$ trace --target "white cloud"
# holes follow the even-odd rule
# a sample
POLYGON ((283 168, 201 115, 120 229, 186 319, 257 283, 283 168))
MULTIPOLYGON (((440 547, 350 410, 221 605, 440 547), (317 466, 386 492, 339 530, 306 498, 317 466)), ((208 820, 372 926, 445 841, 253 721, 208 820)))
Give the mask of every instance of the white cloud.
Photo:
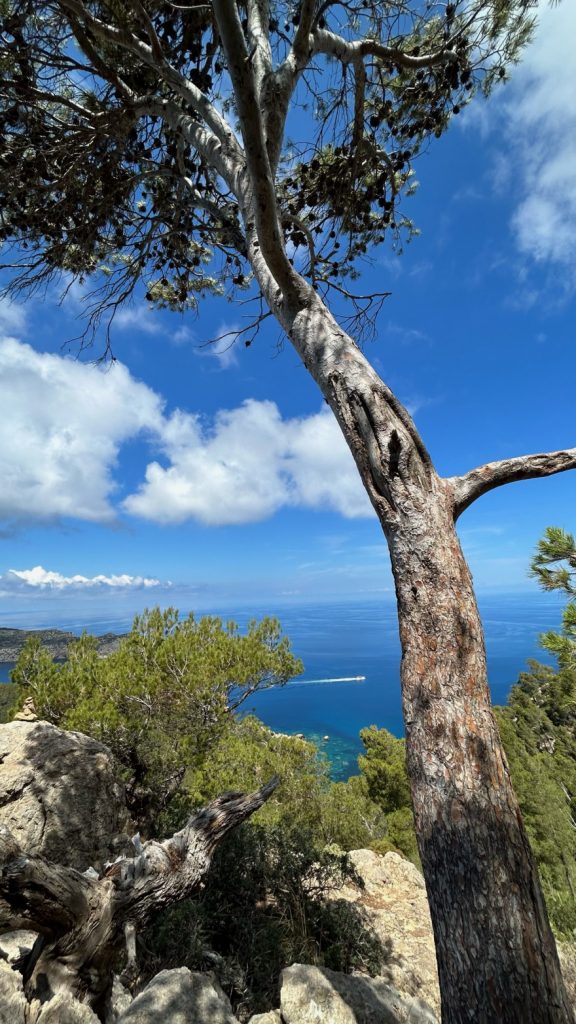
POLYGON ((535 36, 503 97, 502 141, 505 145, 508 186, 514 188, 516 207, 512 220, 512 227, 517 245, 522 254, 539 263, 548 263, 567 270, 573 282, 576 251, 576 64, 574 58, 574 40, 576 36, 576 4, 568 2, 553 6, 546 0, 541 0, 538 11, 539 23, 535 36))
POLYGON ((284 507, 330 509, 350 518, 371 516, 373 512, 348 449, 333 416, 327 408, 310 416, 285 420, 273 402, 249 400, 236 409, 218 411, 211 423, 183 410, 166 417, 162 397, 132 377, 126 367, 117 362, 108 369, 57 355, 39 353, 29 346, 9 338, 0 341, 0 480, 0 519, 9 525, 71 518, 111 524, 119 515, 115 471, 122 446, 140 434, 161 452, 161 460, 148 463, 142 485, 119 506, 126 512, 159 523, 180 523, 192 518, 206 525, 238 524, 262 520, 284 507))
POLYGON ((114 327, 123 330, 135 330, 141 333, 152 335, 156 335, 164 333, 163 326, 155 316, 151 306, 143 303, 138 303, 122 307, 114 314, 114 327))
POLYGON ((26 314, 23 306, 15 303, 6 298, 0 298, 0 332, 19 334, 23 333, 26 323, 26 314))
POLYGON ((20 589, 33 588, 41 590, 53 590, 60 591, 64 590, 107 589, 123 590, 130 589, 146 589, 162 586, 169 586, 157 579, 124 574, 108 576, 100 574, 93 577, 88 577, 78 574, 67 577, 58 572, 46 570, 41 565, 28 570, 9 569, 0 579, 0 585, 5 589, 20 589))
POLYGON ((30 346, 9 338, 0 340, 0 398, 2 413, 0 420, 0 519, 7 521, 53 520, 64 516, 93 521, 112 521, 116 514, 110 499, 116 487, 113 472, 121 445, 143 430, 159 430, 162 425, 162 401, 151 389, 133 379, 127 369, 118 363, 107 369, 57 355, 39 353, 30 346))
POLYGON ((215 334, 214 339, 202 345, 195 348, 195 354, 202 357, 206 357, 214 359, 218 362, 220 369, 225 370, 237 365, 239 348, 238 335, 240 328, 236 325, 222 323, 215 334))
POLYGON ((348 517, 369 516, 373 514, 350 453, 329 409, 308 417, 284 420, 273 402, 248 400, 239 408, 219 412, 210 428, 198 418, 179 411, 166 423, 162 432, 162 444, 169 466, 154 462, 147 467, 145 481, 139 491, 126 499, 123 505, 128 512, 157 522, 178 523, 190 518, 212 525, 236 524, 262 520, 284 506, 332 509, 348 517))

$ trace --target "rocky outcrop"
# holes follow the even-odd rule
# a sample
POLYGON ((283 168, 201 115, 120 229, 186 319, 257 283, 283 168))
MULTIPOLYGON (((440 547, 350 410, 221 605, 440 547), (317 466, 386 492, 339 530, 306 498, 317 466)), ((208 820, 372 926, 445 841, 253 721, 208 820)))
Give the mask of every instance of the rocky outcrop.
POLYGON ((14 971, 4 962, 0 960, 0 1024, 26 1024, 26 1011, 29 1005, 24 996, 21 975, 14 971))
POLYGON ((186 968, 161 971, 133 1001, 127 1011, 120 1016, 117 1024, 193 1024, 238 1024, 237 1018, 233 1015, 229 1001, 218 984, 212 976, 190 971, 186 968))
POLYGON ((0 935, 0 957, 11 965, 17 963, 21 958, 29 953, 32 948, 37 937, 37 933, 32 931, 24 930, 11 930, 0 935))
POLYGON ((348 881, 332 895, 332 899, 343 899, 362 907, 370 924, 386 950, 386 963, 379 980, 391 986, 403 996, 417 998, 431 1006, 440 1020, 440 1000, 434 940, 424 880, 417 868, 398 854, 390 852, 383 856, 370 850, 358 850, 350 852, 349 857, 358 879, 358 885, 348 881))
POLYGON ((28 1024, 100 1024, 102 1023, 88 1005, 79 1002, 67 993, 59 993, 47 1003, 40 1005, 35 1001, 31 1006, 31 1010, 27 1019, 28 1024), (35 1011, 37 1009, 37 1017, 35 1011))
POLYGON ((284 1024, 436 1024, 435 1014, 421 1000, 402 998, 397 991, 381 980, 357 975, 348 975, 308 965, 294 964, 282 972, 280 1007, 281 1018, 284 1024))
POLYGON ((90 866, 98 868, 116 856, 117 837, 130 828, 123 787, 118 780, 111 753, 104 745, 80 733, 62 731, 44 721, 15 721, 0 727, 0 824, 5 824, 27 854, 42 854, 46 858, 83 871, 90 866))

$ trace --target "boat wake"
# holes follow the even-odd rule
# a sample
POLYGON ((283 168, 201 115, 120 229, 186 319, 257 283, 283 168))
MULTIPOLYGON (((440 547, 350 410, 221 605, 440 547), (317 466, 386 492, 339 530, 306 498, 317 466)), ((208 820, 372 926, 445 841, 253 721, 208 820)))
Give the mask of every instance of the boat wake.
POLYGON ((358 676, 348 677, 333 677, 305 680, 292 680, 292 686, 300 686, 335 683, 354 682, 360 682, 365 681, 366 677, 367 676, 359 675, 358 676))

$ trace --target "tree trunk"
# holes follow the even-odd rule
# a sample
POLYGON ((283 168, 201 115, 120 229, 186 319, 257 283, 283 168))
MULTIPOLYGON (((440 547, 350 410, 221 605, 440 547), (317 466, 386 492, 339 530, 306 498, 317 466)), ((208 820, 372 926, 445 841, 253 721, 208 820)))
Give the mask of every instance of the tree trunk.
POLYGON ((565 1024, 573 1020, 530 846, 527 840, 490 701, 483 633, 469 572, 454 528, 451 491, 437 477, 421 515, 412 514, 389 539, 398 604, 402 650, 402 689, 408 760, 419 846, 427 887, 436 942, 444 1024, 503 1024, 565 1024))
POLYGON ((360 475, 388 540, 397 595, 402 655, 401 677, 408 766, 419 846, 434 928, 444 1024, 574 1024, 535 865, 510 780, 508 767, 491 707, 483 633, 471 579, 455 530, 455 518, 474 499, 502 482, 555 472, 575 464, 574 451, 494 463, 450 480, 439 478, 411 417, 315 294, 309 294, 305 305, 289 311, 287 305, 275 312, 334 412, 356 462, 360 475))
POLYGON ((134 931, 147 925, 153 914, 192 895, 201 888, 215 849, 224 836, 261 806, 278 785, 276 777, 253 794, 230 793, 220 797, 193 816, 182 830, 163 842, 152 840, 144 844, 134 858, 121 858, 106 868, 102 876, 80 872, 24 853, 4 825, 0 827, 0 930, 29 928, 41 933, 27 960, 21 965, 27 998, 46 1002, 62 990, 91 1006, 102 1021, 108 1020, 113 965, 123 946, 127 947, 130 967, 134 967, 134 931))

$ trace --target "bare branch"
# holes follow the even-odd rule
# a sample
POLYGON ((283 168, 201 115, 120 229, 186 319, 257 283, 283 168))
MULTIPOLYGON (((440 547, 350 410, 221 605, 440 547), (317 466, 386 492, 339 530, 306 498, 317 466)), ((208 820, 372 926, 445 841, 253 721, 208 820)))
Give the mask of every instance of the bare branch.
POLYGON ((299 290, 300 279, 290 264, 285 252, 277 205, 274 182, 264 136, 253 71, 235 0, 213 0, 213 7, 233 86, 237 112, 241 126, 250 181, 249 188, 253 200, 245 213, 249 220, 253 217, 259 243, 268 268, 284 295, 295 295, 299 290))
POLYGON ((299 13, 299 22, 293 44, 285 60, 274 72, 269 75, 265 83, 266 89, 262 104, 266 142, 272 170, 276 171, 282 146, 288 107, 299 77, 308 64, 311 56, 309 41, 316 9, 316 0, 303 0, 299 13))
POLYGON ((23 851, 6 826, 0 824, 0 929, 30 928, 43 934, 57 936, 75 927, 80 919, 89 913, 90 899, 94 889, 94 880, 73 869, 49 862, 40 857, 30 856, 23 851))
POLYGON ((364 117, 366 82, 366 71, 364 63, 362 59, 358 59, 354 61, 354 117, 351 147, 355 152, 355 163, 357 163, 358 155, 358 149, 364 133, 364 117))
POLYGON ((454 516, 455 520, 471 504, 482 495, 495 488, 512 482, 548 476, 576 468, 576 448, 545 453, 532 454, 485 464, 470 471, 464 475, 448 478, 447 483, 451 485, 454 496, 454 516))
POLYGON ((430 67, 440 64, 458 60, 457 55, 455 51, 447 47, 429 54, 411 55, 398 48, 387 46, 374 39, 368 38, 350 41, 334 33, 324 29, 316 29, 310 40, 310 53, 322 53, 336 57, 343 63, 352 63, 365 56, 377 57, 400 67, 416 69, 430 67))
MULTIPOLYGON (((98 945, 93 933, 99 920, 118 920, 117 939, 121 939, 125 920, 143 925, 155 909, 195 893, 208 869, 214 849, 226 834, 254 813, 270 796, 280 782, 277 776, 251 794, 233 793, 224 794, 193 815, 184 828, 163 842, 151 840, 143 844, 135 857, 124 857, 107 866, 101 878, 95 873, 84 873, 24 852, 6 827, 0 825, 0 928, 32 928, 55 940, 78 929, 84 929, 92 935, 91 946, 98 945)), ((87 955, 96 951, 87 949, 87 955)))
POLYGON ((265 76, 271 72, 273 64, 269 35, 269 23, 270 13, 268 0, 248 0, 247 9, 247 24, 248 43, 253 54, 252 63, 254 70, 257 93, 260 95, 262 86, 265 76))
POLYGON ((131 5, 145 27, 149 38, 152 50, 156 59, 161 62, 164 60, 162 48, 154 27, 152 22, 143 4, 138 0, 130 0, 131 5))

